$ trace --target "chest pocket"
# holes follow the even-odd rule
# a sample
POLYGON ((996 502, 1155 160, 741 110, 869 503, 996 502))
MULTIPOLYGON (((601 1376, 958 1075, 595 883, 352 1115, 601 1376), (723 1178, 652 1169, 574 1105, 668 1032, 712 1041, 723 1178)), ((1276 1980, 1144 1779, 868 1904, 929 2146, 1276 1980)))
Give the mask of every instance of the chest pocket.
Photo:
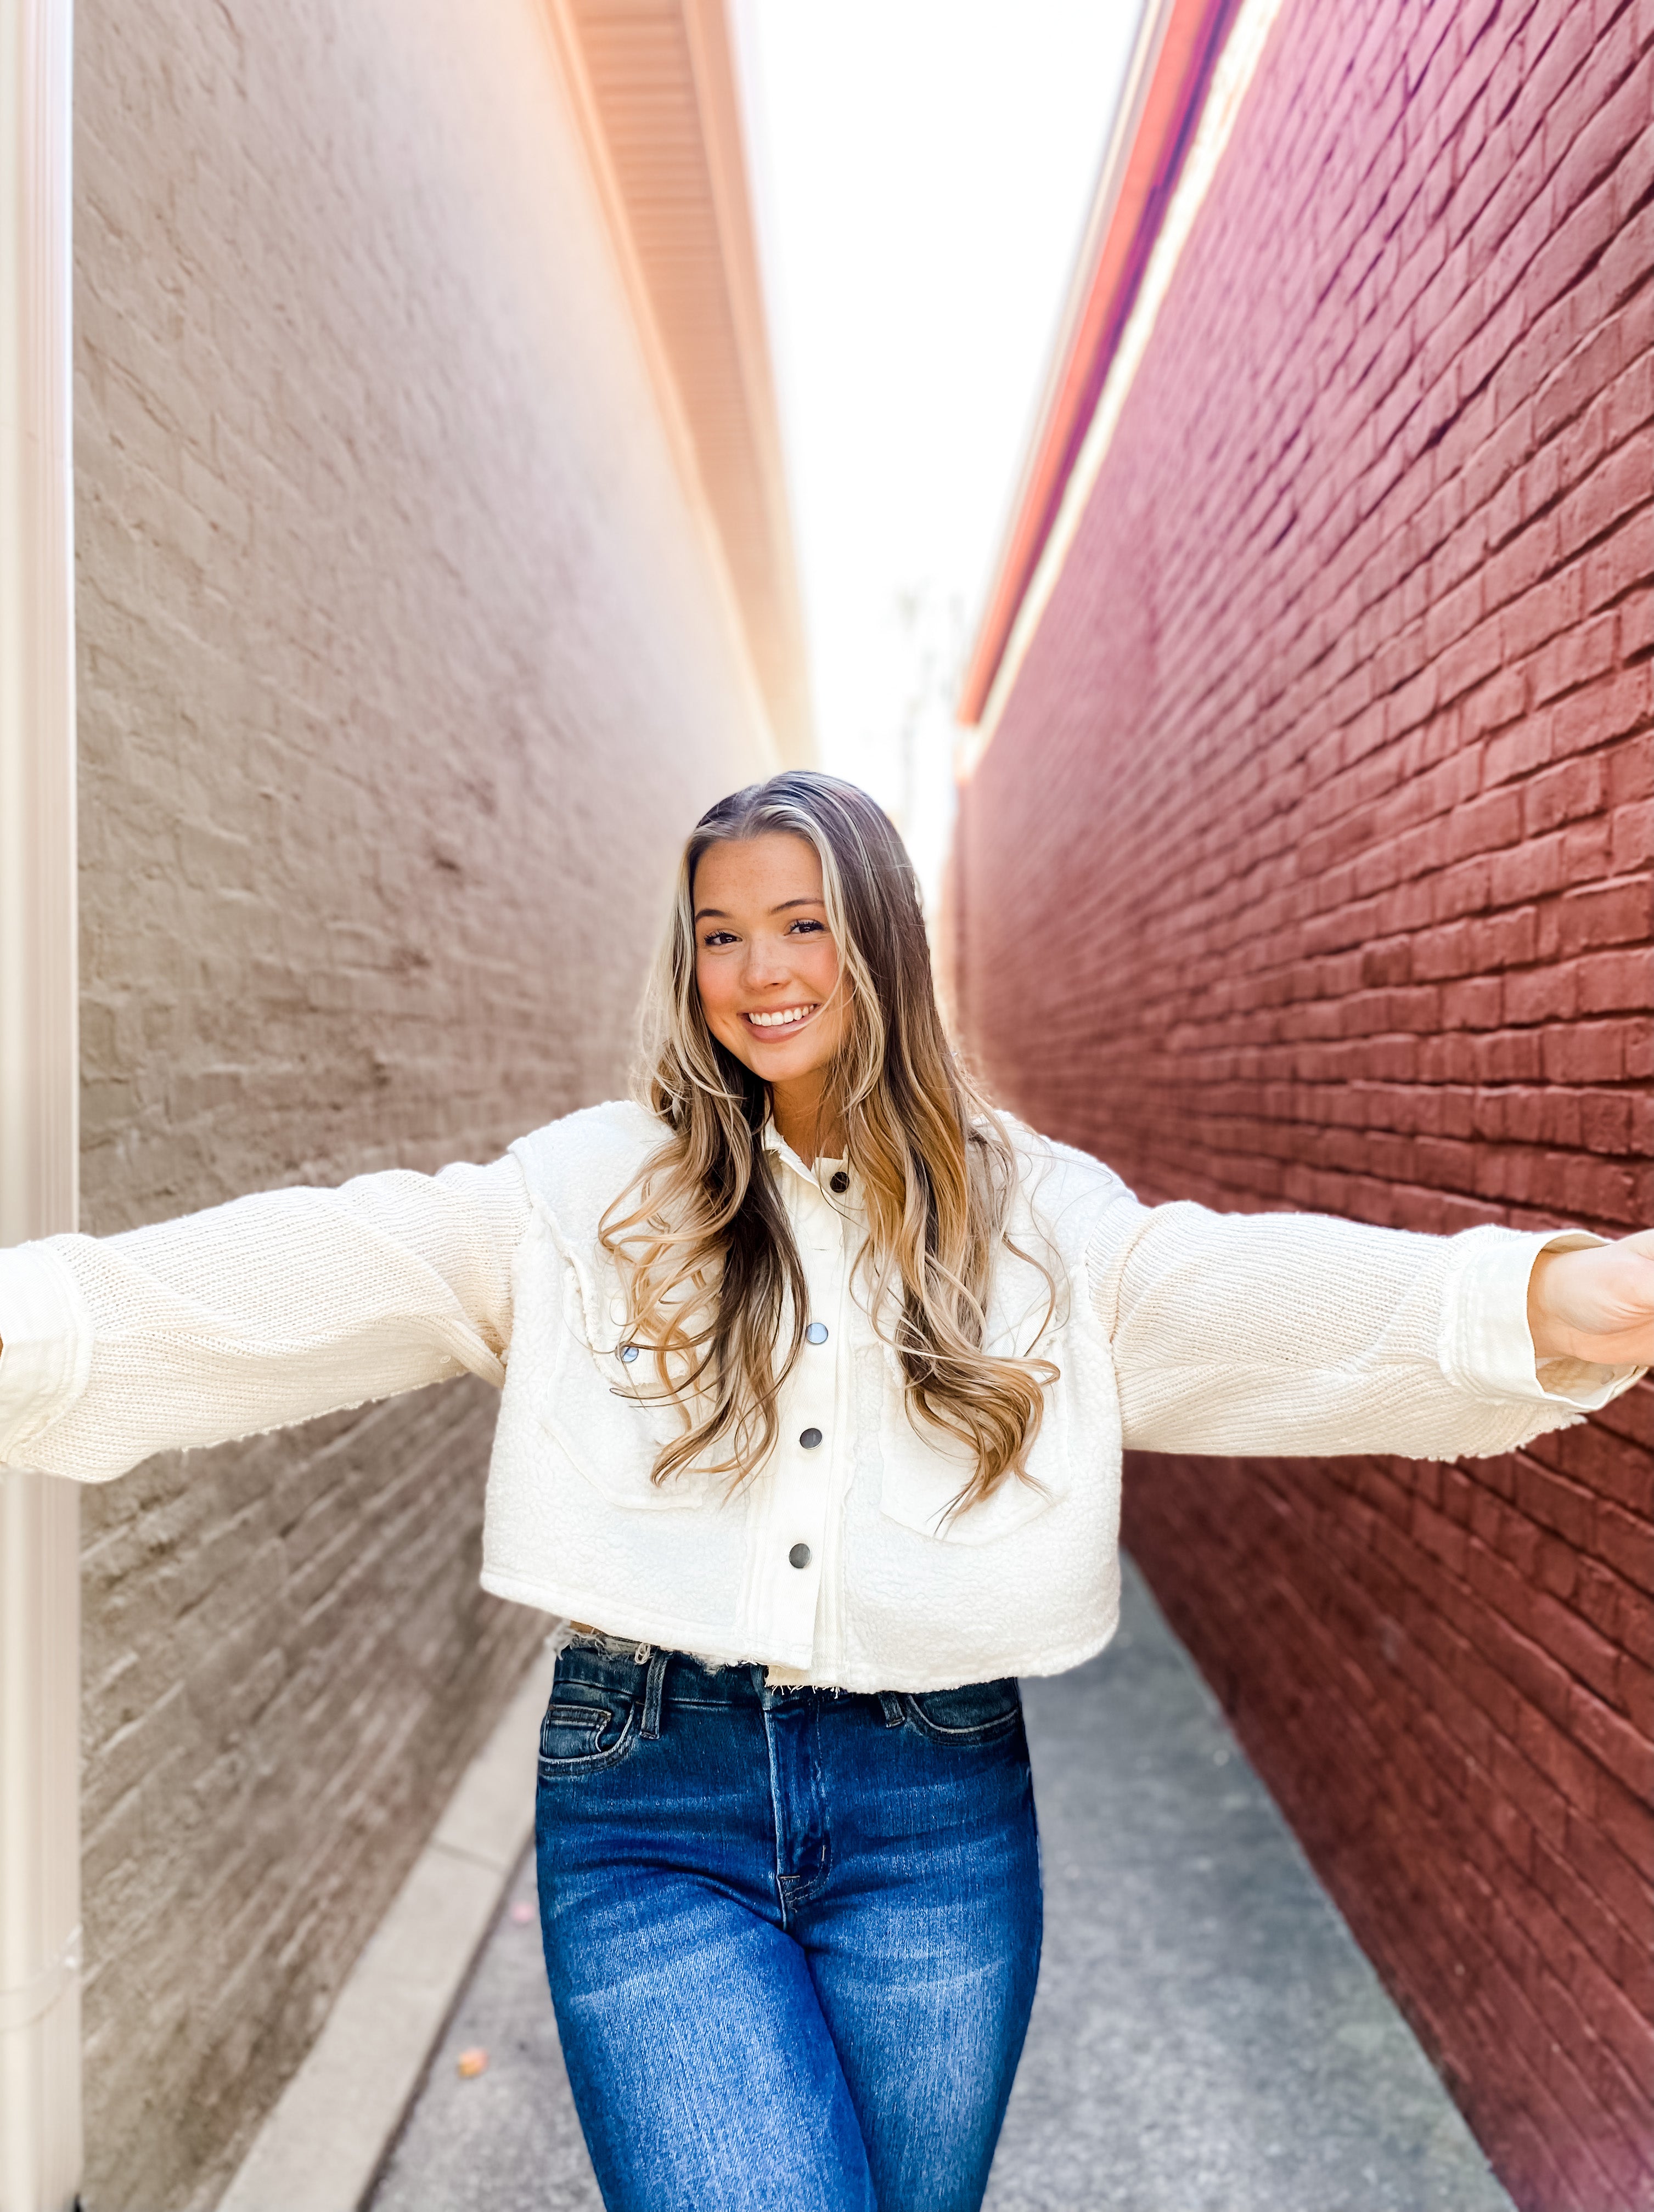
POLYGON ((652 1346, 627 1345, 626 1303, 613 1268, 599 1269, 566 1250, 551 1256, 559 1284, 549 1322, 557 1339, 549 1400, 540 1411, 542 1427, 582 1479, 615 1505, 642 1512, 684 1512, 704 1507, 720 1479, 693 1467, 656 1485, 650 1478, 657 1454, 684 1431, 674 1401, 660 1394, 660 1374, 652 1346))
POLYGON ((858 1355, 868 1364, 858 1381, 863 1420, 877 1420, 882 1470, 880 1510, 885 1518, 938 1540, 972 1547, 992 1543, 1021 1528, 1050 1510, 1072 1487, 1073 1459, 1069 1434, 1071 1392, 1061 1385, 1070 1346, 1063 1317, 1064 1292, 1059 1285, 1058 1322, 1042 1329, 1050 1296, 1045 1280, 1033 1270, 1017 1266, 994 1303, 987 1348, 996 1356, 1037 1357, 1059 1369, 1059 1380, 1044 1389, 1042 1425, 1026 1463, 1033 1480, 1006 1475, 988 1498, 965 1510, 954 1504, 975 1473, 976 1460, 964 1446, 909 1415, 900 1362, 887 1342, 858 1355))

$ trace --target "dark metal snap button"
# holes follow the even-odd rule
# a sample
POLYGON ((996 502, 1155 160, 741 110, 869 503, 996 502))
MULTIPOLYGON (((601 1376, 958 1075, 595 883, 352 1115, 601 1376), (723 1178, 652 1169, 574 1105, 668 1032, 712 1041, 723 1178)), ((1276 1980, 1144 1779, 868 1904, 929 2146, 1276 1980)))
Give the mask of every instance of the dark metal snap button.
POLYGON ((849 1187, 849 1177, 847 1171, 841 1170, 834 1172, 830 1180, 830 1188, 834 1194, 842 1194, 847 1192, 849 1187))
POLYGON ((811 1548, 807 1544, 800 1542, 793 1546, 788 1553, 789 1564, 795 1569, 803 1570, 811 1564, 812 1555, 811 1548))
POLYGON ((812 1322, 807 1325, 805 1333, 806 1340, 812 1346, 819 1345, 827 1340, 829 1334, 828 1325, 819 1322, 812 1322))
POLYGON ((819 1445, 823 1440, 823 1432, 817 1427, 809 1427, 800 1433, 799 1442, 804 1449, 813 1449, 819 1445))

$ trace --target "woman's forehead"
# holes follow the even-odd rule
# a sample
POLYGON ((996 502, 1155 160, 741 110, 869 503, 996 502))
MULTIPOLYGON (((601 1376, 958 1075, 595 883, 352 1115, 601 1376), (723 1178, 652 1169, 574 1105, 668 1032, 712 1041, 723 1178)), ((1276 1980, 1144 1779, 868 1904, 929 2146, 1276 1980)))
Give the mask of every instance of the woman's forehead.
POLYGON ((824 893, 820 857, 808 839, 788 832, 772 832, 745 839, 715 842, 701 855, 694 873, 692 890, 696 911, 710 906, 731 913, 737 908, 769 912, 800 899, 820 902, 824 893))

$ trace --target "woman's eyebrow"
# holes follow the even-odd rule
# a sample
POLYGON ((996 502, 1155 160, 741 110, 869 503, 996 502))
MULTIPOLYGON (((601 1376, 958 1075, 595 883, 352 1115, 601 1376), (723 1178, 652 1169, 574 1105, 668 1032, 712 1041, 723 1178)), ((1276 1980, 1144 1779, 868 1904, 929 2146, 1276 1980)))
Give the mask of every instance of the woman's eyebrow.
MULTIPOLYGON (((800 906, 824 906, 824 901, 818 897, 802 896, 783 902, 769 910, 772 914, 778 914, 800 906)), ((725 910, 706 907, 696 909, 693 919, 697 922, 703 919, 729 919, 725 910)))

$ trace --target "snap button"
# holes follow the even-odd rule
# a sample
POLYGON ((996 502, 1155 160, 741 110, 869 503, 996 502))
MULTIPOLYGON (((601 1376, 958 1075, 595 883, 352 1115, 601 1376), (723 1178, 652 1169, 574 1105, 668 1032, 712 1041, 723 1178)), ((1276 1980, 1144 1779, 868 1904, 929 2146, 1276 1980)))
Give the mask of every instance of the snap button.
POLYGON ((807 1544, 800 1542, 793 1546, 788 1553, 789 1564, 795 1569, 801 1570, 809 1566, 812 1555, 811 1548, 807 1544))
POLYGON ((823 1440, 823 1433, 818 1428, 812 1426, 801 1432, 799 1440, 800 1445, 806 1449, 817 1448, 823 1440))
POLYGON ((829 1334, 828 1326, 819 1322, 812 1322, 807 1325, 805 1334, 806 1340, 812 1345, 818 1345, 827 1340, 829 1334))
POLYGON ((841 1170, 834 1172, 830 1180, 830 1188, 835 1194, 842 1194, 847 1192, 849 1187, 849 1177, 847 1171, 841 1170))
POLYGON ((635 1361, 639 1356, 640 1346, 632 1343, 622 1345, 618 1349, 617 1357, 623 1362, 629 1364, 635 1361))

